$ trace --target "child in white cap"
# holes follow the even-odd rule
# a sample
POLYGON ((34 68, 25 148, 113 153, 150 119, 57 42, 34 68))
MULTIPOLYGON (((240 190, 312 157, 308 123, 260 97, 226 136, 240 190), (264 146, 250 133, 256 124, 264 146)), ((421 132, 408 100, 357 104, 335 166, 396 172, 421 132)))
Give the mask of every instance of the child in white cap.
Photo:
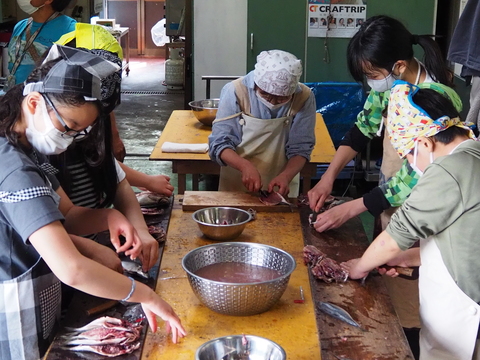
POLYGON ((219 191, 242 191, 257 192, 262 189, 269 191, 277 190, 283 195, 298 196, 299 172, 310 158, 311 152, 315 144, 314 134, 316 110, 315 99, 309 88, 299 82, 302 72, 302 62, 291 54, 281 50, 261 51, 258 56, 255 69, 245 76, 225 85, 221 93, 217 117, 213 124, 212 133, 209 137, 209 151, 211 159, 221 165, 219 191))

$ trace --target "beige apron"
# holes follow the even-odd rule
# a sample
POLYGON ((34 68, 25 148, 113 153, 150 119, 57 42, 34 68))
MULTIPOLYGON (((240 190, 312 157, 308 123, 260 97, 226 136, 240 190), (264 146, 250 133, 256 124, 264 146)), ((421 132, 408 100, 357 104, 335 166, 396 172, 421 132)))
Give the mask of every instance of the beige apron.
POLYGON ((448 271, 444 263, 439 249, 435 241, 435 237, 420 241, 420 250, 421 262, 419 283, 420 293, 420 311, 422 322, 422 328, 420 332, 420 360, 471 360, 474 352, 480 319, 480 306, 463 292, 457 285, 448 271))
MULTIPOLYGON (((411 280, 398 277, 394 278, 387 276, 383 276, 384 281, 401 324, 405 328, 420 328, 418 289, 418 280, 411 280)), ((380 180, 379 185, 381 185, 396 174, 401 168, 403 161, 398 155, 386 134, 384 134, 383 145, 383 158, 380 170, 380 180)), ((382 230, 385 230, 393 214, 397 210, 397 206, 386 210, 380 214, 380 218, 382 230)), ((419 70, 417 74, 416 84, 418 84, 421 72, 421 66, 419 62, 419 70)), ((386 127, 385 119, 383 119, 384 123, 384 127, 386 127)))
MULTIPOLYGON (((387 276, 383 276, 384 281, 389 293, 391 300, 401 324, 405 328, 420 328, 418 289, 418 280, 411 280, 398 277, 394 278, 387 276)), ((381 181, 386 181, 397 173, 401 168, 403 161, 398 155, 391 143, 388 136, 384 136, 383 145, 383 158, 381 168, 381 181)), ((398 207, 393 207, 381 213, 380 218, 383 230, 387 227, 391 217, 398 207)))
MULTIPOLYGON (((240 116, 239 122, 242 127, 242 140, 235 150, 238 155, 252 163, 261 175, 262 185, 262 189, 267 189, 270 182, 273 179, 284 169, 288 161, 285 152, 285 147, 288 134, 290 130, 292 120, 294 116, 301 108, 310 95, 310 89, 301 83, 302 92, 296 93, 292 99, 290 108, 285 117, 270 119, 262 119, 251 116, 250 111, 250 103, 247 89, 242 83, 242 78, 233 81, 235 87, 237 99, 243 112, 224 118, 215 120, 216 122, 225 120, 240 116)), ((241 172, 229 166, 222 166, 220 172, 219 187, 219 191, 247 191, 242 182, 242 176, 241 172)), ((299 182, 300 176, 298 173, 289 184, 289 197, 297 197, 299 193, 299 182)))
MULTIPOLYGON (((274 178, 282 171, 287 163, 287 159, 285 153, 285 144, 293 116, 289 116, 272 119, 261 119, 242 114, 240 121, 243 133, 241 143, 237 146, 236 151, 238 155, 252 163, 261 175, 263 189, 267 189, 269 183, 274 178)), ((219 191, 247 191, 242 182, 242 176, 241 172, 229 166, 221 167, 220 176, 219 191)), ((289 185, 289 196, 294 197, 298 196, 299 190, 299 174, 297 174, 289 185)))

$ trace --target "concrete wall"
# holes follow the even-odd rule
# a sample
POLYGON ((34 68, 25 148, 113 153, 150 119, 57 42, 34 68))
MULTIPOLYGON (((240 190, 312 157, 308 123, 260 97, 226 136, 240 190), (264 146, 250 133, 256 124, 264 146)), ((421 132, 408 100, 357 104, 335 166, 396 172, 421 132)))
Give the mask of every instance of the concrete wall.
MULTIPOLYGON (((205 98, 205 81, 200 78, 205 75, 215 75, 219 76, 236 75, 240 76, 246 74, 246 69, 247 29, 247 0, 195 0, 193 4, 193 78, 194 83, 193 88, 194 100, 200 100, 205 98)), ((219 97, 222 86, 228 81, 212 81, 211 98, 219 97)))

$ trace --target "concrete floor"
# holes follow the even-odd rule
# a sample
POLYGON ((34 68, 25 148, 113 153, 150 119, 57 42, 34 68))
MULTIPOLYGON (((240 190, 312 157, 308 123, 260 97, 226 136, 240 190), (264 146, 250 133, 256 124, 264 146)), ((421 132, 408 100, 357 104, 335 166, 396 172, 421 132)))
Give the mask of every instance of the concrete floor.
POLYGON ((183 108, 183 91, 170 91, 163 83, 165 76, 165 60, 158 58, 130 58, 130 72, 127 77, 124 72, 122 82, 122 94, 121 103, 115 111, 120 136, 124 142, 127 154, 124 161, 129 166, 137 170, 150 174, 164 174, 170 176, 172 184, 178 183, 176 177, 171 173, 171 162, 149 161, 148 157, 153 149, 172 111, 183 108))

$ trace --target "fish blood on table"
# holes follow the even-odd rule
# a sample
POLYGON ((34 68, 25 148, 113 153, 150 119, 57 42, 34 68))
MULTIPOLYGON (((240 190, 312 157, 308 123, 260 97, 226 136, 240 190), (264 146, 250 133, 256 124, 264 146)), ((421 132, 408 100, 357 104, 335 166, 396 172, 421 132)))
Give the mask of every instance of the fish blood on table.
POLYGON ((311 272, 315 277, 328 283, 331 283, 332 281, 339 282, 345 282, 348 278, 348 273, 334 260, 330 258, 324 253, 314 246, 312 245, 306 245, 303 250, 304 259, 304 263, 310 267, 311 272))

